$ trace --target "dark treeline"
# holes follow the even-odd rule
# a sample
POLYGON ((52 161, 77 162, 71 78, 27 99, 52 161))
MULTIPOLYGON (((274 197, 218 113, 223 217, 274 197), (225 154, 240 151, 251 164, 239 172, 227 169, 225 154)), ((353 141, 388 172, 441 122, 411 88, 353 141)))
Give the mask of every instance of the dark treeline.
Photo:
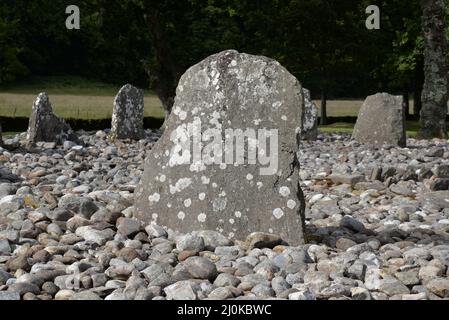
POLYGON ((177 79, 188 67, 213 53, 230 48, 249 53, 265 55, 277 59, 291 71, 312 93, 315 98, 362 97, 377 91, 386 91, 398 94, 413 94, 419 98, 423 82, 423 38, 421 34, 421 12, 419 0, 393 0, 375 1, 381 11, 381 30, 367 30, 365 23, 368 15, 364 10, 374 1, 335 0, 80 0, 0 0, 0 85, 18 81, 30 75, 51 75, 74 74, 119 84, 130 82, 142 87, 153 87, 166 105, 170 105, 177 79), (81 30, 67 30, 65 26, 65 7, 71 4, 78 5, 81 11, 81 30))

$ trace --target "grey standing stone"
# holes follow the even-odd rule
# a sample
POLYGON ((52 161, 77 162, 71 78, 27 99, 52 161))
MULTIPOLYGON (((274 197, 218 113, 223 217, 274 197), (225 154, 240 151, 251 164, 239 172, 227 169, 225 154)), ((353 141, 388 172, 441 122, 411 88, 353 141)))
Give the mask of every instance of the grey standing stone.
POLYGON ((301 130, 301 139, 310 141, 314 141, 317 139, 318 131, 318 109, 314 103, 311 99, 311 95, 309 89, 303 88, 304 101, 303 108, 303 113, 302 111, 303 116, 301 130))
POLYGON ((73 141, 77 139, 74 133, 68 124, 64 120, 53 113, 53 110, 47 93, 44 92, 39 94, 34 103, 27 133, 27 141, 32 144, 39 142, 53 142, 61 144, 67 140, 73 141))
POLYGON ((144 91, 139 89, 129 84, 125 84, 119 91, 114 101, 114 106, 112 118, 112 124, 111 137, 114 139, 130 139, 139 140, 144 138, 143 120, 144 116, 144 91))
POLYGON ((378 93, 378 94, 367 97, 360 110, 353 134, 353 138, 360 143, 366 144, 370 144, 378 146, 387 144, 404 147, 406 145, 405 122, 405 115, 403 109, 403 100, 402 96, 393 96, 386 93, 378 93))
MULTIPOLYGON (((303 104, 302 88, 298 80, 277 62, 269 58, 244 54, 229 50, 209 57, 189 69, 182 77, 179 83, 173 112, 167 120, 165 132, 147 156, 144 173, 136 191, 135 216, 148 223, 153 222, 183 233, 199 230, 216 230, 230 239, 244 239, 252 232, 266 232, 280 235, 282 239, 294 245, 303 244, 304 203, 299 183, 299 165, 297 157, 300 133, 301 113, 297 108, 303 104), (236 165, 234 148, 218 151, 229 129, 239 129, 247 133, 247 129, 253 130, 260 141, 256 161, 249 163, 248 158, 244 159, 244 164, 236 165), (204 138, 211 133, 216 134, 213 140, 198 148, 199 143, 194 144, 192 155, 180 146, 181 141, 197 141, 200 135, 204 138), (225 151, 233 151, 232 161, 225 161, 225 151), (270 130, 271 137, 263 137, 260 133, 263 129, 270 130), (261 164, 261 155, 267 156, 266 164, 261 164), (217 160, 210 164, 210 158, 217 160), (278 137, 277 151, 275 141, 278 137)), ((244 155, 248 154, 248 139, 244 140, 244 155)), ((228 140, 235 148, 236 144, 228 132, 228 140)), ((256 142, 253 136, 250 140, 252 146, 256 142)))

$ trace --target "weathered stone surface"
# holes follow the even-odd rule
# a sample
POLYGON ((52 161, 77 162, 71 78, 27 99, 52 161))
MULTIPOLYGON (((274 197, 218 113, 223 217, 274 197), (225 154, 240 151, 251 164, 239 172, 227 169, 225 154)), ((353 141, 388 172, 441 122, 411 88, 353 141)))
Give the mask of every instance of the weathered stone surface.
POLYGON ((112 122, 111 137, 114 139, 130 139, 139 140, 144 137, 143 121, 144 113, 144 91, 139 89, 129 84, 125 84, 119 91, 114 101, 114 106, 112 118, 112 122))
POLYGON ((353 186, 354 186, 358 183, 365 181, 365 177, 361 175, 356 175, 336 174, 332 174, 329 178, 333 183, 338 184, 347 184, 353 186))
POLYGON ((379 93, 368 97, 365 101, 360 110, 353 134, 353 138, 360 143, 376 145, 388 144, 398 146, 406 146, 405 123, 405 117, 402 104, 403 100, 402 96, 393 96, 386 93, 379 93))
POLYGON ((0 301, 16 301, 20 300, 20 294, 17 292, 5 291, 1 291, 0 294, 0 301))
POLYGON ((298 80, 277 62, 268 58, 239 53, 231 50, 211 56, 188 70, 181 79, 177 89, 177 95, 173 111, 166 123, 165 133, 147 156, 144 173, 136 193, 135 214, 138 218, 185 233, 196 230, 218 230, 228 238, 244 240, 251 232, 265 232, 278 234, 286 241, 292 244, 303 244, 303 217, 302 192, 299 185, 299 167, 297 156, 301 116, 297 108, 303 104, 302 89, 298 80), (249 139, 252 146, 259 140, 259 152, 255 153, 254 161, 248 161, 248 157, 235 161, 240 151, 246 155, 257 148, 248 148, 249 142, 237 144, 231 138, 237 133, 236 128, 246 133, 253 131, 254 135, 249 139), (193 152, 187 151, 194 140, 193 152), (207 142, 200 145, 201 137, 207 142), (234 152, 235 145, 241 148, 234 152), (276 150, 276 136, 278 141, 276 150), (218 150, 226 146, 225 150, 218 150))
POLYGON ((449 208, 449 191, 434 191, 436 192, 431 192, 423 194, 420 198, 423 203, 423 205, 428 205, 438 210, 443 209, 449 208))
POLYGON ((46 142, 53 142, 61 144, 66 140, 76 140, 76 136, 67 123, 61 118, 54 114, 48 95, 44 92, 39 94, 34 103, 31 116, 29 121, 29 125, 27 135, 27 139, 29 143, 46 142))
POLYGON ((301 130, 301 139, 306 140, 313 141, 317 139, 318 131, 318 110, 315 104, 311 99, 310 91, 304 87, 303 90, 304 101, 303 108, 303 112, 302 117, 303 115, 301 130))

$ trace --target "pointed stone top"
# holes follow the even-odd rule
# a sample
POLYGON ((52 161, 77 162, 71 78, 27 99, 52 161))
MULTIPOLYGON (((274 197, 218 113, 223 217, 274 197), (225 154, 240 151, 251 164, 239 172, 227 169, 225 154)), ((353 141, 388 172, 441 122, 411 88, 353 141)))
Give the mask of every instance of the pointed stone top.
POLYGON ((45 92, 41 92, 37 97, 33 105, 33 111, 36 110, 37 112, 44 113, 52 113, 53 111, 49 98, 48 94, 45 92))

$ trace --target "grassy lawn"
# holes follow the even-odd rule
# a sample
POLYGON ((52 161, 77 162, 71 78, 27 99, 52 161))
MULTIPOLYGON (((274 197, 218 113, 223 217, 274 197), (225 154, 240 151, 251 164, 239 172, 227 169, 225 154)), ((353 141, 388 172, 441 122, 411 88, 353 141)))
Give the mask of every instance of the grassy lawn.
MULTIPOLYGON (((320 125, 319 130, 323 132, 343 132, 352 133, 354 126, 354 124, 348 123, 333 123, 335 124, 325 126, 321 126, 320 125)), ((407 121, 406 124, 406 132, 407 136, 412 138, 416 137, 417 133, 419 129, 419 123, 416 121, 407 121)), ((448 133, 449 135, 449 130, 448 133)))
MULTIPOLYGON (((114 98, 120 88, 119 87, 99 82, 95 82, 76 77, 48 77, 44 78, 34 78, 24 83, 0 87, 0 116, 21 117, 29 117, 32 105, 36 97, 40 92, 45 91, 49 94, 53 108, 58 115, 67 118, 94 119, 102 119, 111 117, 114 98)), ((145 106, 145 116, 150 116, 158 118, 164 118, 164 113, 160 101, 155 94, 146 89, 144 98, 145 106)))
MULTIPOLYGON (((343 99, 341 100, 331 100, 327 102, 327 113, 329 117, 350 116, 358 116, 359 111, 363 103, 363 100, 351 99, 343 99)), ((409 107, 410 111, 410 114, 413 114, 414 101, 411 98, 409 107)), ((315 99, 314 101, 319 110, 321 106, 321 101, 315 99)))
MULTIPOLYGON (((50 95, 50 100, 56 113, 65 118, 96 119, 110 118, 112 113, 113 100, 119 89, 118 86, 71 76, 35 77, 23 82, 0 87, 0 116, 21 117, 29 117, 32 105, 38 93, 45 91, 50 95)), ((328 100, 328 117, 351 116, 357 116, 363 101, 355 99, 328 100)), ((160 101, 152 91, 145 90, 145 117, 164 118, 164 113, 160 101)), ((327 132, 352 132, 354 125, 349 123, 336 123, 332 125, 320 127, 320 130, 327 132)), ((414 137, 419 127, 417 122, 407 122, 407 133, 410 137, 414 137)), ((315 100, 316 105, 320 109, 320 101, 315 100)), ((410 104, 411 114, 413 109, 413 100, 410 104)))

